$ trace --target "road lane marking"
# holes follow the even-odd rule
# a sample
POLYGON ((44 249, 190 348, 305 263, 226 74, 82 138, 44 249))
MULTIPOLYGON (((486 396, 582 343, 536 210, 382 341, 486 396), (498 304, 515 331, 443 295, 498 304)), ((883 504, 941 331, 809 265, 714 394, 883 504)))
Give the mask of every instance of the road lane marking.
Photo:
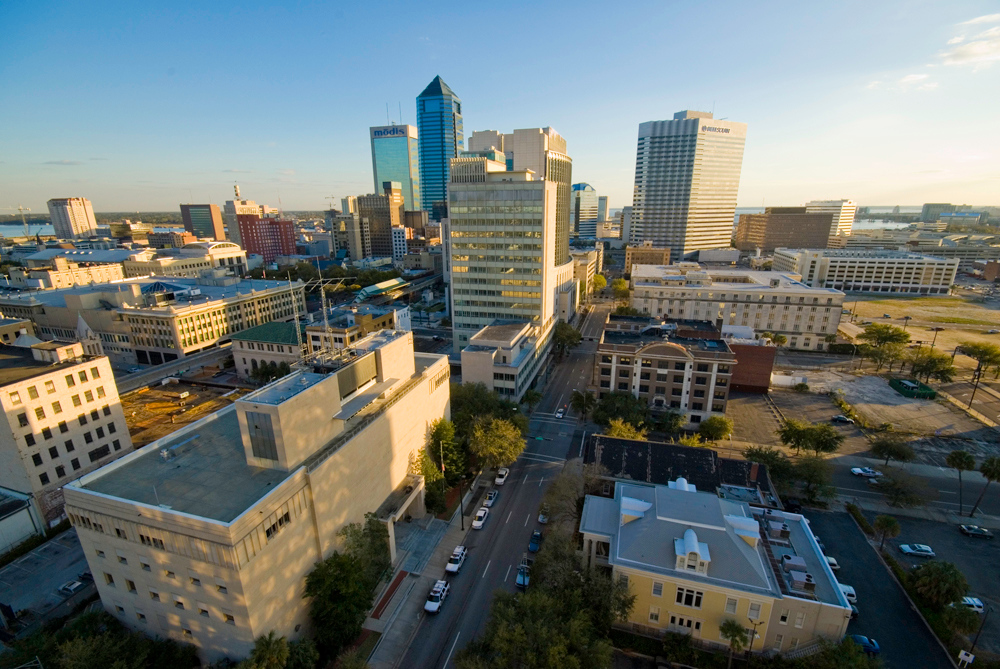
POLYGON ((485 569, 484 570, 482 578, 484 578, 491 563, 491 559, 487 564, 485 569))
POLYGON ((512 511, 510 511, 508 515, 508 517, 505 522, 506 525, 509 521, 512 514, 512 511))
POLYGON ((545 479, 543 475, 540 479, 538 486, 541 487, 541 486, 545 479))
POLYGON ((509 576, 509 574, 511 570, 512 565, 509 565, 504 580, 505 584, 509 576))
POLYGON ((446 669, 447 666, 450 661, 450 659, 459 639, 461 632, 459 631, 456 635, 455 640, 443 665, 442 664, 442 669, 446 669))
POLYGON ((526 474, 523 483, 524 484, 528 483, 527 482, 528 476, 527 472, 526 474))
POLYGON ((958 493, 953 491, 939 490, 938 491, 938 492, 944 494, 948 494, 957 495, 958 493))
POLYGON ((529 513, 524 524, 524 526, 526 526, 531 517, 531 514, 529 513))

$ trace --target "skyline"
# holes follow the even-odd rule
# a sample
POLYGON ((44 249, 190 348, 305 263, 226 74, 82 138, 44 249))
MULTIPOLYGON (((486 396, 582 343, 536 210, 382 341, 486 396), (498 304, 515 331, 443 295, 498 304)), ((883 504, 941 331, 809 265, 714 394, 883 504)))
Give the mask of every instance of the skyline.
POLYGON ((14 27, 0 71, 6 84, 0 93, 0 212, 22 203, 40 214, 49 198, 87 196, 97 211, 171 211, 188 202, 222 204, 237 180, 245 197, 290 210, 317 210, 339 204, 340 197, 370 193, 373 178, 368 128, 392 121, 416 124, 415 98, 435 76, 441 76, 462 100, 465 131, 552 126, 566 139, 575 183, 589 182, 614 210, 632 204, 637 126, 689 108, 749 126, 737 206, 796 205, 814 199, 851 198, 863 206, 941 202, 1000 205, 1000 135, 989 131, 1000 117, 1000 16, 993 2, 963 4, 893 2, 874 7, 858 2, 790 10, 773 2, 712 13, 684 5, 639 4, 605 17, 585 3, 530 9, 533 20, 506 40, 505 51, 526 54, 519 67, 461 56, 461 45, 476 42, 470 27, 508 24, 528 10, 522 6, 491 10, 463 7, 463 21, 447 36, 437 20, 450 5, 333 8, 306 4, 297 11, 250 2, 236 9, 206 8, 187 3, 151 10, 119 5, 100 11, 68 4, 0 6, 0 19, 14 27), (245 40, 264 25, 278 39, 245 40), (651 29, 663 25, 670 39, 651 29))

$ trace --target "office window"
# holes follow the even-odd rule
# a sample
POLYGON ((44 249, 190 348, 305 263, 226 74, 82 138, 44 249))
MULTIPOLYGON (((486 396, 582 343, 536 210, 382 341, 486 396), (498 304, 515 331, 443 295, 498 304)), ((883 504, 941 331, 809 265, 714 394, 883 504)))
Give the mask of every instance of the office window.
POLYGON ((738 604, 738 600, 734 598, 727 598, 725 609, 726 614, 736 614, 738 604))
POLYGON ((92 420, 96 421, 100 418, 99 413, 97 410, 93 410, 90 412, 91 418, 92 420))
POLYGON ((20 427, 25 427, 29 425, 28 419, 26 413, 21 413, 17 415, 18 421, 20 427))
POLYGON ((114 450, 117 451, 121 449, 120 442, 118 439, 114 439, 112 443, 114 450))
POLYGON ((80 426, 85 426, 88 422, 87 416, 84 414, 80 414, 78 417, 78 421, 80 426))
POLYGON ((97 438, 102 439, 103 439, 105 435, 103 427, 98 427, 96 428, 96 432, 97 438))
POLYGON ((56 401, 51 404, 54 413, 57 414, 61 413, 62 411, 61 403, 58 401, 56 401))
POLYGON ((32 460, 35 466, 41 466, 43 463, 42 457, 40 456, 41 455, 36 453, 32 455, 32 460))
POLYGON ((675 603, 685 606, 696 608, 700 608, 702 603, 703 593, 699 591, 689 590, 691 589, 678 588, 676 594, 675 603))
POLYGON ((42 485, 47 485, 49 482, 49 477, 47 473, 43 473, 39 475, 39 479, 42 485))
POLYGON ((74 471, 79 470, 81 467, 78 459, 75 458, 71 460, 71 464, 74 471))
POLYGON ((79 378, 82 383, 84 383, 88 380, 86 370, 82 370, 78 372, 78 374, 79 378))
POLYGON ((195 577, 191 577, 190 580, 191 585, 199 587, 201 586, 201 581, 200 579, 195 577))
POLYGON ((748 611, 748 618, 752 620, 756 620, 760 618, 761 604, 757 603, 751 602, 748 611))
POLYGON ((127 565, 128 563, 126 556, 118 555, 118 562, 122 564, 127 565))
POLYGON ((45 426, 42 430, 42 436, 47 440, 52 438, 52 432, 50 428, 46 427, 45 426))
POLYGON ((209 613, 207 609, 199 607, 199 614, 203 617, 209 617, 209 613))
POLYGON ((114 579, 112 575, 108 573, 104 573, 104 576, 106 584, 112 587, 114 587, 115 583, 114 579))
POLYGON ((65 421, 58 422, 58 426, 60 433, 65 433, 68 431, 68 427, 65 421))
POLYGON ((136 612, 137 620, 141 623, 146 623, 147 621, 146 615, 140 612, 136 612))
POLYGON ((110 453, 110 448, 106 445, 105 445, 92 450, 87 454, 91 462, 95 462, 100 459, 106 456, 110 453))
POLYGON ((82 405, 82 402, 79 395, 78 394, 74 394, 71 398, 74 407, 78 407, 82 405))
POLYGON ((175 578, 175 574, 174 572, 170 570, 166 570, 164 575, 168 578, 175 578))
POLYGON ((228 613, 224 613, 225 623, 235 625, 235 620, 234 616, 228 613))
POLYGON ((126 580, 127 591, 133 594, 137 594, 136 586, 134 581, 130 580, 126 580))
POLYGON ((120 614, 124 614, 125 611, 123 607, 119 605, 115 605, 116 612, 120 614))
POLYGON ((27 388, 28 394, 30 399, 38 399, 39 395, 35 386, 30 386, 27 388))
POLYGON ((674 369, 678 371, 684 371, 686 366, 686 363, 682 362, 675 362, 674 365, 674 369))
POLYGON ((75 450, 75 448, 72 439, 64 441, 64 447, 66 448, 67 452, 71 452, 75 450))
POLYGON ((103 387, 104 386, 98 386, 96 390, 97 392, 97 397, 100 398, 104 398, 106 395, 105 391, 103 387))
POLYGON ((175 608, 182 610, 185 608, 184 604, 180 599, 176 599, 175 601, 174 599, 174 604, 175 608))
POLYGON ((60 465, 55 468, 55 471, 57 478, 61 478, 65 477, 65 467, 60 465))
POLYGON ((110 407, 107 405, 102 406, 102 411, 105 416, 109 416, 111 413, 110 407))
POLYGON ((804 626, 805 616, 804 612, 797 612, 796 614, 795 627, 800 629, 804 626))
POLYGON ((36 444, 36 440, 34 436, 34 435, 29 433, 25 435, 25 441, 28 446, 33 446, 36 444))
POLYGON ((18 391, 14 391, 9 393, 9 399, 13 405, 17 405, 21 404, 21 399, 18 391))
POLYGON ((116 432, 116 428, 115 423, 112 422, 107 424, 108 433, 113 434, 116 432))
POLYGON ((91 377, 95 379, 100 378, 100 376, 99 371, 97 367, 92 367, 90 371, 91 371, 91 377))
POLYGON ((55 386, 53 381, 46 381, 45 384, 46 391, 50 394, 55 392, 55 386))
POLYGON ((65 376, 66 384, 67 382, 67 387, 74 387, 76 384, 74 378, 72 374, 70 374, 65 376))
POLYGON ((36 407, 35 410, 35 414, 37 419, 42 420, 45 418, 45 413, 43 408, 41 407, 36 407))
POLYGON ((84 438, 86 443, 89 444, 93 442, 93 437, 91 432, 88 432, 84 433, 84 438))
POLYGON ((159 593, 154 591, 150 591, 149 594, 150 594, 150 598, 154 601, 161 601, 161 599, 159 593))
POLYGON ((92 391, 88 390, 84 392, 84 396, 87 402, 91 402, 94 401, 94 397, 92 391))
POLYGON ((56 460, 59 456, 59 454, 57 448, 53 446, 48 449, 49 454, 51 459, 56 460))
POLYGON ((217 584, 217 591, 222 594, 227 594, 228 590, 226 585, 219 583, 221 584, 217 584))

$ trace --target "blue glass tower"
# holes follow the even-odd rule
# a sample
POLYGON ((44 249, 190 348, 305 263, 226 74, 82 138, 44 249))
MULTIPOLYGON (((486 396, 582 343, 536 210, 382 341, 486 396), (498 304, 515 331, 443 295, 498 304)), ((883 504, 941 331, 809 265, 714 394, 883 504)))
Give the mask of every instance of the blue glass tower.
POLYGON ((447 217, 447 187, 449 180, 450 160, 458 156, 464 147, 461 101, 440 77, 436 76, 416 99, 417 127, 419 134, 419 165, 422 208, 429 212, 430 219, 437 220, 447 217))
POLYGON ((392 125, 370 128, 375 193, 382 193, 382 184, 389 182, 400 182, 406 211, 421 210, 420 173, 418 150, 418 138, 417 129, 410 125, 392 125))

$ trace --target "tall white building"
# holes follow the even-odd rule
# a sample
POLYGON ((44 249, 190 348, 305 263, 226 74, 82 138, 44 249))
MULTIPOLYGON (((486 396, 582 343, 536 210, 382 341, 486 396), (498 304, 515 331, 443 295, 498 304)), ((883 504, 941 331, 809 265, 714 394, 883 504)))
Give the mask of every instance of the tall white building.
POLYGON ((652 241, 655 247, 670 247, 675 261, 699 250, 730 247, 747 126, 743 123, 713 119, 712 113, 687 110, 674 114, 673 120, 644 122, 639 125, 631 232, 633 242, 652 241))
POLYGON ((597 213, 598 221, 604 221, 608 220, 608 215, 609 211, 608 206, 608 196, 598 196, 598 209, 597 213))
POLYGON ((62 239, 72 239, 95 235, 97 226, 91 202, 86 198, 61 198, 59 199, 50 199, 47 204, 55 235, 62 239))
POLYGON ((821 213, 829 213, 833 215, 833 222, 830 232, 828 245, 833 245, 838 235, 846 236, 851 234, 854 219, 857 206, 853 200, 847 199, 839 199, 841 200, 811 201, 806 204, 806 214, 821 213))
POLYGON ((596 237, 597 223, 599 219, 599 200, 596 190, 588 183, 579 183, 572 186, 571 205, 571 211, 572 227, 575 235, 579 237, 592 238, 596 237))

